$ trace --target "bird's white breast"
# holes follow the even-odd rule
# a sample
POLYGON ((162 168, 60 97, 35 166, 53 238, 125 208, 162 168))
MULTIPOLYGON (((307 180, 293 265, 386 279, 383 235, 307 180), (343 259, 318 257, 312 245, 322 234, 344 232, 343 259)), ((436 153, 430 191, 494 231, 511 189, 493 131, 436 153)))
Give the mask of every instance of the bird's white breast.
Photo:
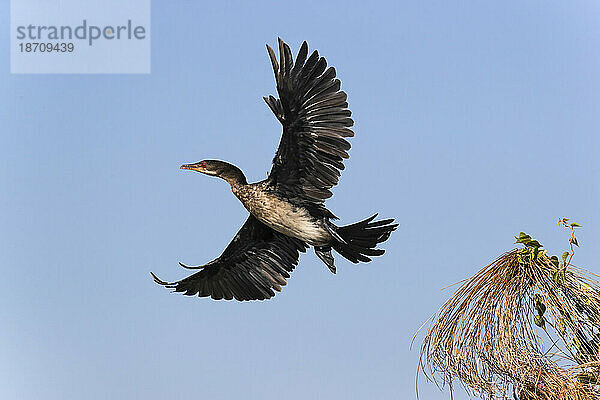
POLYGON ((331 236, 324 226, 322 221, 313 218, 306 209, 294 205, 264 190, 261 183, 246 186, 238 189, 232 188, 233 192, 240 200, 247 210, 263 223, 275 230, 288 236, 294 237, 304 241, 312 245, 325 245, 331 241, 331 236))

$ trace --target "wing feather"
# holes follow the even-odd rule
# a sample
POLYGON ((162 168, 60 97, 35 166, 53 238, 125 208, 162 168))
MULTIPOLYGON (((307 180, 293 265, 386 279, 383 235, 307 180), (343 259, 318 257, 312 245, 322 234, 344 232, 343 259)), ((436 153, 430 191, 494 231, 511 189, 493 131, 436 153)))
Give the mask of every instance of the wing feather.
POLYGON ((173 282, 162 281, 153 274, 154 279, 157 283, 189 296, 210 297, 216 300, 224 299, 228 300, 235 299, 239 301, 252 300, 262 300, 270 298, 286 284, 286 280, 297 264, 300 252, 304 252, 307 246, 304 242, 281 234, 264 225, 254 217, 250 215, 242 227, 220 257, 201 267, 194 267, 201 270, 179 281, 173 282))
POLYGON ((350 127, 354 126, 348 106, 346 93, 340 90, 341 84, 334 67, 327 67, 327 61, 314 50, 308 58, 308 44, 303 42, 294 62, 289 46, 279 39, 279 62, 272 48, 267 45, 268 53, 274 70, 279 98, 269 96, 264 99, 283 126, 283 133, 268 180, 269 184, 280 194, 296 204, 305 205, 313 203, 320 211, 327 212, 322 203, 332 195, 330 189, 337 184, 344 166, 343 160, 349 158, 350 143, 343 138, 355 136, 350 127))

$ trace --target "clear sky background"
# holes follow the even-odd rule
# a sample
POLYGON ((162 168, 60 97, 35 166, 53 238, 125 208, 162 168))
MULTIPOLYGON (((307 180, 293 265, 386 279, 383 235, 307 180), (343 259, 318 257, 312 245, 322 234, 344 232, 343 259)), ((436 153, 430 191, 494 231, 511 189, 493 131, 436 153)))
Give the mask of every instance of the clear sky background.
MULTIPOLYGON (((158 399, 209 398, 363 399, 414 398, 418 347, 410 349, 411 337, 452 292, 440 289, 468 276, 514 245, 513 234, 525 229, 555 253, 563 253, 568 235, 556 226, 558 216, 569 216, 583 225, 576 264, 600 273, 599 155, 600 151, 600 6, 597 1, 427 2, 278 2, 211 3, 154 1, 152 7, 152 73, 148 75, 9 75, 9 4, 4 0, 0 15, 4 34, 0 44, 0 271, 0 399, 158 399), (264 44, 276 45, 277 35, 289 42, 295 54, 304 39, 336 67, 356 122, 351 157, 328 206, 347 224, 376 212, 397 219, 401 226, 384 245, 388 253, 369 264, 356 266, 337 256, 338 274, 333 276, 311 251, 304 256, 282 293, 267 302, 220 302, 172 294, 152 282, 149 270, 170 281, 187 275, 176 263, 201 264, 219 255, 248 215, 223 181, 177 169, 180 164, 216 157, 240 165, 251 182, 265 178, 282 129, 260 97, 275 93, 274 80, 264 44)), ((421 399, 447 399, 450 395, 421 380, 421 399)))

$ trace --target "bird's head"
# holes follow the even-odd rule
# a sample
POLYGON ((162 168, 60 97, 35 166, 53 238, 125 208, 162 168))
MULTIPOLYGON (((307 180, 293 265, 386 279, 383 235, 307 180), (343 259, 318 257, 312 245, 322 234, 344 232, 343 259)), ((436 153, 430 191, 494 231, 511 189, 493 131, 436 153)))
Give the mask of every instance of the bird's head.
POLYGON ((197 171, 207 175, 219 177, 227 181, 231 184, 247 184, 246 179, 242 171, 236 166, 226 162, 218 160, 205 160, 191 164, 185 164, 180 167, 182 169, 197 171))

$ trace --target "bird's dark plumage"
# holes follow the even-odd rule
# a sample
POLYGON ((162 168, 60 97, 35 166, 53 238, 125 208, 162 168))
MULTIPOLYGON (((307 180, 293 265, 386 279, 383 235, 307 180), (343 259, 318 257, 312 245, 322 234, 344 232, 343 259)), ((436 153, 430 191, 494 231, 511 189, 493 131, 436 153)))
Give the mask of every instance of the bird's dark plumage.
POLYGON ((397 226, 392 219, 373 221, 376 215, 351 225, 337 226, 330 221, 338 218, 324 206, 325 200, 332 196, 331 188, 337 184, 351 145, 345 138, 353 136, 351 113, 333 67, 327 68, 327 61, 315 51, 309 54, 306 42, 302 44, 295 62, 288 45, 279 39, 279 62, 271 48, 266 46, 274 70, 279 98, 271 96, 263 98, 283 126, 283 133, 269 175, 264 181, 248 184, 243 173, 238 167, 219 160, 206 160, 180 167, 224 179, 230 184, 232 191, 250 213, 248 219, 220 257, 203 266, 190 267, 201 271, 177 282, 164 282, 152 274, 156 282, 183 294, 217 299, 260 300, 269 298, 284 285, 298 262, 299 253, 312 245, 317 255, 332 272, 336 273, 332 249, 353 263, 372 261, 369 257, 382 255, 384 250, 376 248, 378 244, 386 240, 397 226))
POLYGON ((297 264, 300 252, 305 252, 307 245, 297 239, 292 238, 275 231, 257 220, 254 216, 250 215, 242 227, 220 257, 203 266, 193 268, 201 271, 177 282, 165 282, 159 279, 153 274, 154 280, 158 283, 186 295, 204 297, 211 297, 216 300, 224 299, 249 300, 263 300, 272 297, 275 291, 280 291, 282 286, 286 285, 286 280, 297 264))
POLYGON ((344 138, 354 136, 354 132, 350 128, 353 124, 348 106, 346 93, 340 90, 340 82, 333 67, 327 68, 327 61, 315 51, 307 59, 308 51, 307 42, 303 43, 294 63, 288 44, 279 39, 280 62, 278 62, 272 49, 267 47, 275 75, 279 100, 271 96, 264 98, 283 126, 283 133, 268 180, 277 192, 295 204, 306 205, 326 217, 335 218, 322 204, 328 198, 332 196, 330 189, 336 184, 344 167, 343 160, 349 158, 347 151, 352 147, 344 138))

